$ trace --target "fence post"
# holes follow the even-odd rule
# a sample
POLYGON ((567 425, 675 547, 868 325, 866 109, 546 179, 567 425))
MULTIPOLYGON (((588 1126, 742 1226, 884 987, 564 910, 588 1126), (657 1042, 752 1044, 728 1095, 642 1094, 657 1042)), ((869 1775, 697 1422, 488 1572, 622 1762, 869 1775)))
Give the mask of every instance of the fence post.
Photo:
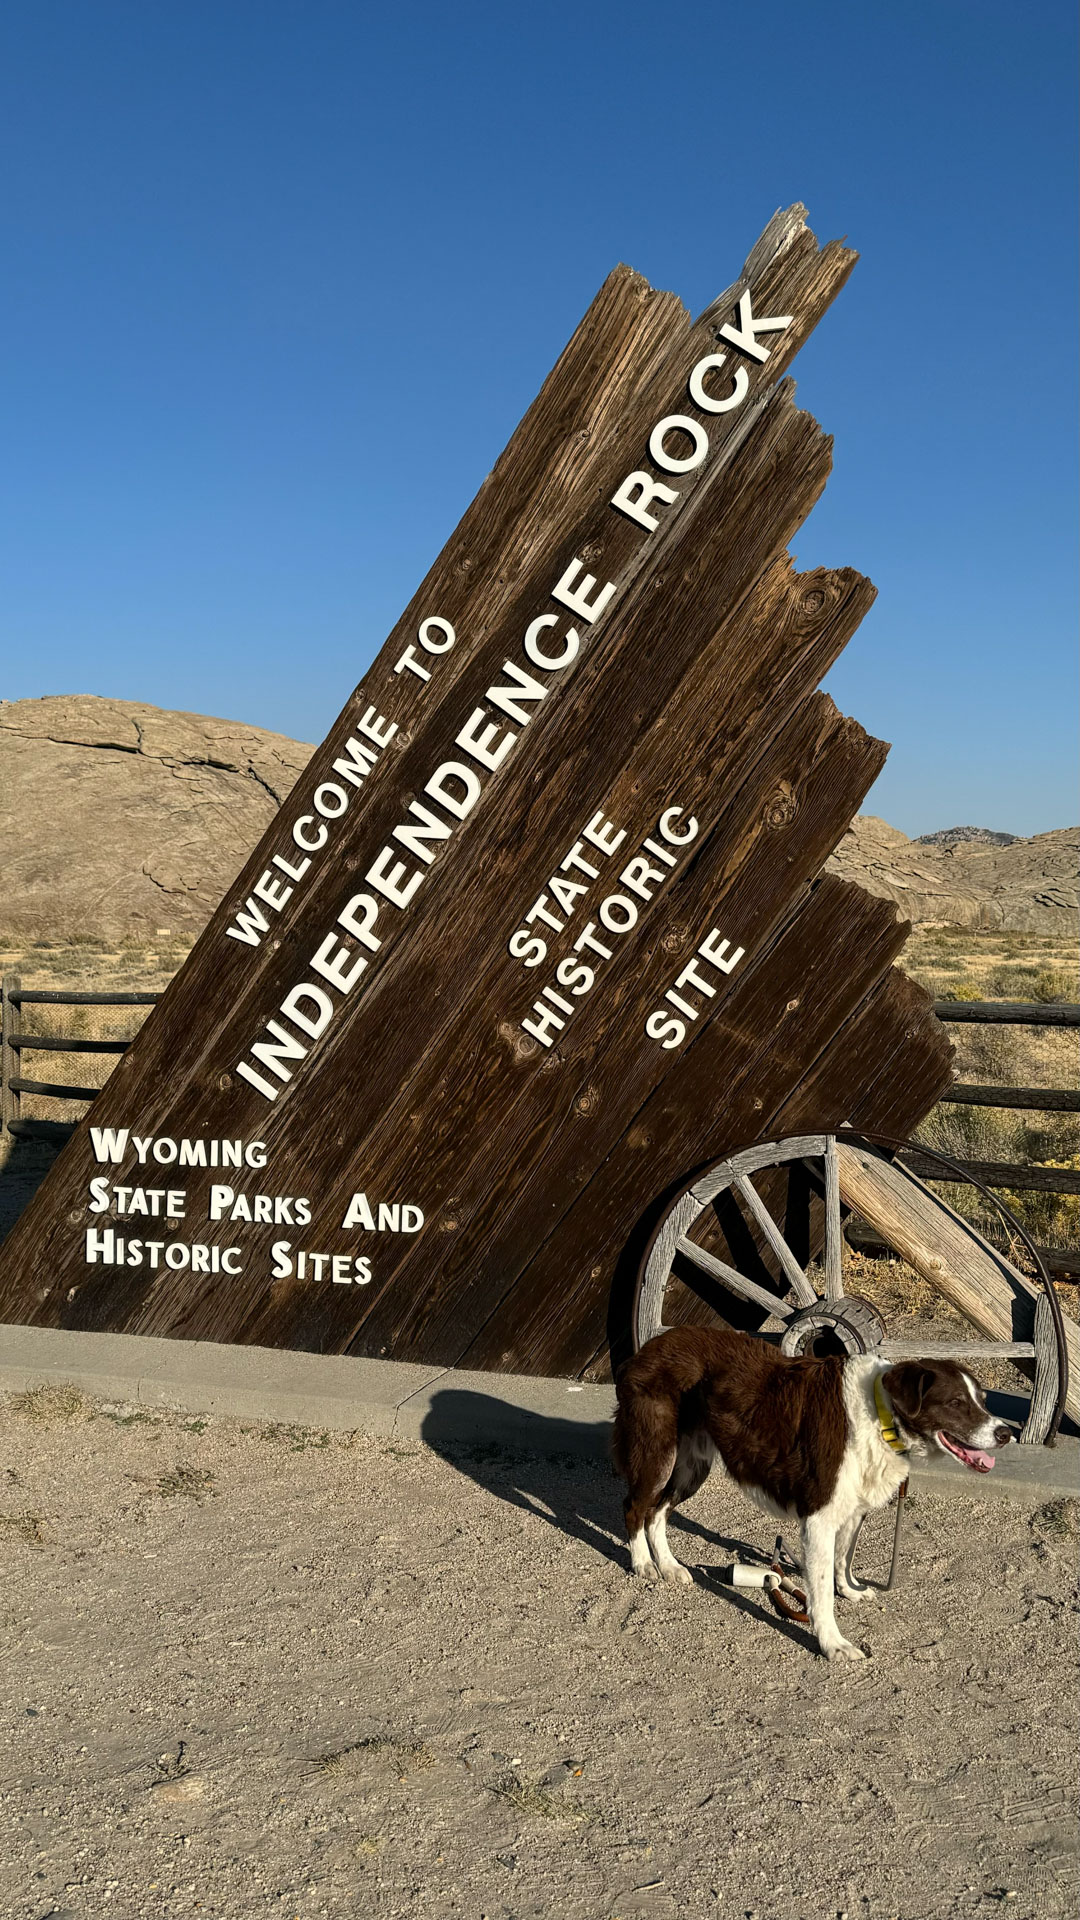
POLYGON ((18 1072, 18 1052, 11 1046, 18 1015, 18 1003, 11 997, 20 987, 19 975, 0 976, 0 1134, 9 1133, 20 1115, 21 1095, 11 1087, 11 1081, 18 1072))

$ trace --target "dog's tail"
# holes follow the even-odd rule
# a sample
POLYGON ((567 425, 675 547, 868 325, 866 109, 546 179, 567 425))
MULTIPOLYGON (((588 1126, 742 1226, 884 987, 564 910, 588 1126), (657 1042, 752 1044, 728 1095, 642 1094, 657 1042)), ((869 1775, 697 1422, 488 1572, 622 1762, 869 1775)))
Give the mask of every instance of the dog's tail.
POLYGON ((643 1461, 677 1445, 681 1413, 698 1395, 709 1362, 699 1329, 672 1331, 651 1341, 621 1367, 616 1377, 617 1409, 611 1440, 611 1455, 617 1472, 633 1484, 643 1461))
POLYGON ((620 1396, 612 1433, 611 1454, 616 1471, 634 1488, 647 1474, 653 1462, 670 1458, 678 1443, 678 1404, 668 1396, 657 1397, 645 1392, 620 1396))

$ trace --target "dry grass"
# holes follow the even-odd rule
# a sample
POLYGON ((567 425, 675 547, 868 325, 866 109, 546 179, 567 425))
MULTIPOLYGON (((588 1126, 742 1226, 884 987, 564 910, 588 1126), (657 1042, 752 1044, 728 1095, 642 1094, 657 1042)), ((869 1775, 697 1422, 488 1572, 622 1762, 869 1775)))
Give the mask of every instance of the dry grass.
POLYGON ((312 1771, 319 1776, 336 1779, 349 1779, 364 1771, 371 1760, 386 1760, 403 1780, 411 1773, 428 1770, 437 1764, 437 1756, 423 1740, 404 1741, 389 1737, 370 1736, 343 1749, 321 1756, 312 1763, 312 1771))
POLYGON ((1051 1001, 1058 999, 1076 1001, 1080 984, 1076 946, 1049 935, 993 931, 980 931, 951 927, 916 928, 907 945, 901 964, 939 998, 1051 1001))
POLYGON ((587 1822, 590 1818, 588 1811, 575 1802, 549 1791, 546 1779, 535 1783, 524 1782, 517 1774, 508 1774, 504 1778, 488 1783, 488 1790, 511 1806, 516 1812, 526 1818, 568 1822, 587 1822))
POLYGON ((90 1401, 73 1382, 43 1382, 26 1389, 12 1393, 7 1398, 7 1407, 19 1416, 39 1424, 52 1425, 86 1419, 92 1411, 90 1401))
POLYGON ((159 1477, 156 1483, 156 1490, 162 1498, 182 1497, 195 1499, 200 1504, 209 1497, 216 1497, 214 1482, 215 1477, 212 1472, 179 1464, 175 1469, 159 1477))
MULTIPOLYGON (((1080 962, 1075 951, 1047 936, 993 933, 943 928, 922 930, 912 937, 904 956, 905 968, 937 998, 968 1000, 984 998, 1034 1002, 1080 1001, 1080 962)), ((1022 1163, 1080 1170, 1080 1115, 965 1106, 946 1103, 933 1110, 919 1130, 919 1139, 956 1159, 1022 1163)), ((959 1081, 1006 1087, 1077 1088, 1080 1084, 1080 1052, 1075 1029, 976 1026, 950 1027, 959 1081)), ((1001 1197, 1038 1244, 1053 1248, 1075 1248, 1080 1238, 1080 1196, 1006 1190, 1001 1197)), ((1004 1245, 999 1215, 969 1186, 943 1188, 946 1199, 1004 1245)))

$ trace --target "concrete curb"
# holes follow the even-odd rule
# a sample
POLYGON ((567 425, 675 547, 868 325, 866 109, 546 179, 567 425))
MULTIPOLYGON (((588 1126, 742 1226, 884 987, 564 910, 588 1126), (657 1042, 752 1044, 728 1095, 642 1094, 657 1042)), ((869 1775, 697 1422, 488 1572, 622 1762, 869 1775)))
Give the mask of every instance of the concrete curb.
MULTIPOLYGON (((73 1383, 90 1397, 167 1410, 420 1440, 429 1446, 494 1445, 525 1452, 607 1458, 615 1390, 556 1379, 473 1372, 387 1361, 124 1335, 0 1325, 0 1392, 18 1391, 42 1382, 73 1383)), ((1003 1452, 993 1473, 977 1477, 945 1458, 916 1467, 912 1484, 963 1497, 1017 1498, 1035 1504, 1080 1493, 1080 1441, 1068 1437, 1051 1449, 1014 1446, 1003 1452)))

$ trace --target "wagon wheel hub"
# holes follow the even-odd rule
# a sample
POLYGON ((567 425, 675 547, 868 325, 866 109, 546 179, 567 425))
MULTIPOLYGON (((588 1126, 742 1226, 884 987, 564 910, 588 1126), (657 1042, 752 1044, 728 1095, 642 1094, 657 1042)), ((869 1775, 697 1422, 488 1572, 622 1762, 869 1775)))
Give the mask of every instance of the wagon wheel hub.
POLYGON ((886 1334, 885 1320, 871 1302, 856 1296, 841 1296, 837 1299, 800 1309, 786 1321, 780 1344, 781 1352, 790 1357, 841 1350, 848 1354, 866 1353, 879 1346, 886 1334))

